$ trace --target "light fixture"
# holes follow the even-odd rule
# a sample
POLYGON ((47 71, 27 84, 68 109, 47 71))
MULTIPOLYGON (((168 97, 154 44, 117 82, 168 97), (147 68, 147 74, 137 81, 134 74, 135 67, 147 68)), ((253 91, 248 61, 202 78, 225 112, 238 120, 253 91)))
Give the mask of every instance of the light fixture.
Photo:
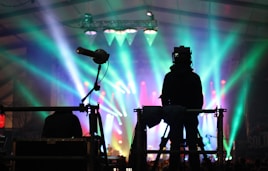
MULTIPOLYGON (((82 25, 87 24, 85 23, 90 23, 90 25, 93 21, 92 15, 88 13, 86 13, 85 12, 83 21, 82 25)), ((86 35, 93 36, 97 34, 96 28, 95 30, 94 27, 88 27, 84 32, 86 35)))
POLYGON ((138 31, 136 28, 127 28, 126 30, 125 28, 125 32, 130 34, 135 33, 138 31))
POLYGON ((118 34, 126 34, 124 33, 128 34, 132 34, 137 32, 138 30, 136 28, 132 28, 120 29, 106 28, 105 30, 104 28, 104 33, 111 34, 117 33, 118 34))
POLYGON ((153 19, 147 20, 109 20, 95 21, 93 20, 91 15, 87 13, 84 16, 84 17, 81 28, 88 30, 95 29, 95 31, 103 30, 105 33, 114 33, 114 30, 124 30, 127 32, 135 32, 139 29, 145 30, 143 29, 151 28, 156 30, 158 25, 157 22, 158 21, 153 19))
POLYGON ((150 17, 151 20, 154 20, 154 16, 152 12, 151 11, 147 11, 146 15, 150 17))
POLYGON ((157 34, 157 30, 153 28, 148 28, 144 29, 144 34, 157 34))
POLYGON ((112 34, 116 32, 116 30, 112 28, 105 28, 103 31, 103 32, 108 34, 112 34))
POLYGON ((87 22, 92 23, 93 21, 92 15, 88 13, 85 13, 84 16, 84 22, 87 22))
POLYGON ((146 15, 148 16, 152 16, 153 15, 151 11, 147 11, 146 15))
POLYGON ((97 31, 94 29, 86 29, 85 32, 86 35, 93 36, 97 34, 97 31))
POLYGON ((117 29, 116 32, 116 34, 121 34, 122 35, 126 34, 126 31, 123 29, 117 29))
POLYGON ((96 35, 98 31, 104 31, 102 32, 106 34, 104 35, 119 34, 123 34, 132 35, 130 34, 136 35, 134 34, 138 32, 138 30, 143 30, 145 34, 156 34, 158 25, 157 20, 154 19, 154 16, 151 11, 147 11, 147 15, 151 18, 147 20, 102 20, 94 21, 91 14, 87 13, 84 16, 81 27, 85 30, 85 34, 90 35, 96 35))

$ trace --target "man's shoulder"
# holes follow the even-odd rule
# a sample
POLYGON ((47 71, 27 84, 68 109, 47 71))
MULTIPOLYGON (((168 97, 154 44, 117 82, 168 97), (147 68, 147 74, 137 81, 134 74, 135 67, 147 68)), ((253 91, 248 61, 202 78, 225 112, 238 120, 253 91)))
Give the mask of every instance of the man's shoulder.
POLYGON ((200 78, 200 75, 197 73, 193 71, 190 73, 195 77, 200 78))
POLYGON ((193 74, 199 77, 201 76, 197 73, 195 72, 194 72, 192 72, 193 74))

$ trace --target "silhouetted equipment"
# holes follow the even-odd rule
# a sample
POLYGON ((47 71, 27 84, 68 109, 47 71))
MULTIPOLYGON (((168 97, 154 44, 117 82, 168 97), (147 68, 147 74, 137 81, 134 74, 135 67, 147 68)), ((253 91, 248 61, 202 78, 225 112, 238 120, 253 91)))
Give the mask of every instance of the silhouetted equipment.
MULTIPOLYGON (((200 147, 201 151, 196 151, 199 153, 204 155, 204 158, 206 158, 206 154, 217 154, 218 158, 218 164, 223 165, 224 158, 223 157, 224 152, 223 149, 223 112, 228 111, 225 109, 186 109, 181 106, 175 105, 173 106, 164 107, 158 106, 144 106, 143 109, 134 109, 135 112, 137 112, 137 122, 134 135, 133 141, 131 145, 129 159, 129 166, 132 167, 133 171, 138 171, 143 170, 148 167, 147 164, 147 154, 151 153, 155 153, 159 155, 156 159, 153 167, 155 167, 158 162, 160 154, 165 153, 170 153, 170 150, 163 150, 163 148, 168 141, 168 137, 163 136, 161 141, 159 150, 147 150, 147 134, 146 127, 152 127, 156 125, 163 119, 167 119, 165 115, 168 111, 179 112, 184 109, 184 112, 205 113, 214 113, 214 116, 218 118, 217 121, 217 151, 205 151, 204 148, 203 142, 198 142, 198 146, 200 147)), ((180 153, 188 154, 192 151, 180 151, 180 153)), ((167 128, 165 131, 166 132, 167 128)), ((203 139, 198 139, 201 140, 203 139)), ((156 168, 151 168, 154 169, 156 168)))
POLYGON ((179 47, 174 47, 174 52, 173 50, 172 57, 173 63, 177 63, 177 64, 179 63, 189 65, 192 63, 191 58, 191 53, 192 55, 190 48, 191 47, 187 47, 181 46, 179 47))
POLYGON ((91 153, 91 159, 96 162, 91 163, 91 167, 93 170, 94 171, 104 169, 109 167, 108 160, 106 145, 105 141, 103 128, 101 116, 99 112, 99 106, 91 106, 90 109, 89 120, 90 132, 91 142, 92 148, 91 146, 91 151, 99 151, 98 155, 97 156, 93 153, 91 153), (98 135, 98 130, 100 131, 100 135, 98 135), (99 139, 99 141, 95 141, 94 139, 99 139), (100 168, 100 166, 99 163, 102 164, 100 168))
POLYGON ((4 152, 5 150, 6 143, 7 141, 7 137, 3 135, 0 135, 0 153, 4 152))
MULTIPOLYGON (((32 159, 40 159, 40 163, 36 165, 36 167, 32 170, 37 171, 46 168, 45 170, 53 170, 54 168, 46 166, 50 168, 41 165, 47 161, 41 161, 44 159, 51 160, 52 163, 58 164, 59 161, 67 159, 67 161, 61 163, 55 170, 69 170, 84 171, 84 167, 85 168, 83 163, 80 163, 83 167, 79 168, 75 167, 70 160, 74 160, 75 163, 80 161, 76 161, 76 159, 81 159, 80 154, 89 161, 90 164, 86 166, 86 171, 105 171, 109 168, 105 141, 102 123, 101 118, 99 111, 99 105, 84 105, 83 103, 86 98, 95 90, 99 90, 98 79, 101 67, 101 64, 105 63, 109 58, 109 54, 103 50, 99 49, 94 52, 83 48, 79 46, 76 50, 78 54, 82 54, 93 58, 93 61, 99 65, 97 74, 94 86, 88 94, 82 99, 82 103, 77 107, 5 107, 1 106, 1 111, 55 111, 59 112, 68 111, 74 111, 87 112, 88 116, 89 116, 90 138, 88 141, 79 141, 76 137, 72 140, 64 141, 42 141, 44 140, 32 142, 22 141, 15 141, 15 150, 14 152, 16 156, 5 157, 5 160, 9 158, 15 162, 17 170, 15 171, 26 170, 30 170, 22 167, 25 166, 24 162, 20 162, 20 158, 29 158, 28 155, 32 156, 37 155, 42 157, 29 157, 32 159), (66 169, 60 168, 60 166, 64 166, 66 163, 66 169), (59 157, 61 160, 54 161, 54 159, 58 159, 59 157), (78 142, 83 144, 77 146, 78 142), (68 154, 67 158, 63 156, 68 154)), ((87 163, 84 159, 81 161, 87 163)))
POLYGON ((78 54, 82 54, 86 56, 92 57, 94 62, 98 64, 102 64, 106 62, 109 58, 109 54, 105 51, 102 49, 97 49, 96 51, 92 51, 81 47, 78 47, 76 50, 76 51, 78 54))
MULTIPOLYGON (((35 139, 31 140, 25 139, 18 139, 13 142, 13 154, 15 158, 13 168, 14 171, 49 171, 69 170, 84 171, 90 171, 90 164, 95 161, 90 161, 90 156, 92 151, 90 150, 91 146, 91 142, 89 138, 74 138, 76 139, 68 138, 63 139, 53 138, 48 138, 44 139, 43 138, 39 139, 35 139)), ((98 155, 98 151, 96 151, 94 155, 98 155)))
POLYGON ((151 128, 159 124, 162 119, 163 119, 164 115, 163 107, 161 106, 143 106, 142 111, 141 119, 145 122, 143 123, 150 128, 151 128))
MULTIPOLYGON (((104 171, 109 167, 108 164, 107 151, 106 153, 105 141, 102 124, 99 112, 99 106, 96 106, 80 104, 78 107, 74 106, 75 107, 2 107, 6 111, 72 111, 89 112, 90 132, 91 135, 89 139, 86 144, 91 146, 84 152, 86 152, 89 165, 87 165, 87 171, 104 171), (101 130, 101 136, 97 135, 98 128, 101 130)), ((52 160, 57 159, 55 160, 62 159, 67 160, 70 162, 62 162, 61 164, 63 167, 65 163, 70 164, 71 162, 68 160, 79 160, 83 158, 76 153, 74 155, 65 157, 61 155, 66 153, 57 152, 58 156, 53 156, 53 154, 45 156, 42 156, 42 148, 41 151, 36 150, 40 148, 36 148, 34 152, 40 152, 40 156, 30 157, 24 156, 23 153, 27 151, 19 151, 15 153, 22 156, 4 156, 3 159, 6 160, 11 160, 15 162, 15 163, 20 160, 33 160, 38 159, 42 164, 42 160, 47 160, 51 159, 52 160)), ((36 146, 41 145, 48 144, 55 141, 43 142, 39 140, 36 142, 31 141, 31 143, 26 141, 22 142, 18 139, 14 144, 21 146, 21 144, 26 147, 20 148, 19 149, 29 150, 29 148, 34 148, 34 143, 36 146)), ((61 143, 64 147, 64 143, 68 144, 72 144, 75 149, 74 145, 78 143, 76 138, 71 141, 72 139, 65 141, 60 141, 55 144, 61 143), (73 143, 68 143, 70 141, 73 143)), ((22 163, 18 165, 17 168, 25 167, 22 163)), ((68 151, 67 151, 67 155, 72 155, 68 151)), ((65 149, 67 150, 71 147, 69 147, 65 149)), ((72 170, 80 171, 76 169, 72 170)), ((80 143, 85 143, 84 141, 80 143)), ((20 171, 19 169, 15 171, 20 171)), ((79 152, 80 150, 76 150, 79 152)), ((48 146, 51 147, 53 146, 48 146)), ((85 168, 80 168, 83 169, 85 168)), ((28 170, 30 169, 25 169, 28 170)), ((57 169, 60 170, 62 169, 57 169)), ((71 164, 70 167, 71 168, 71 164)))
POLYGON ((129 158, 128 167, 132 168, 133 171, 147 170, 147 162, 146 158, 147 142, 146 125, 142 114, 142 109, 134 109, 134 112, 137 112, 137 123, 135 129, 133 141, 131 145, 129 156, 129 158))
MULTIPOLYGON (((167 133, 167 132, 169 125, 167 125, 164 132, 163 136, 161 137, 161 141, 159 145, 159 149, 153 165, 151 171, 156 171, 157 169, 161 154, 165 151, 167 151, 163 148, 165 148, 167 143, 169 140, 169 133, 167 133)), ((201 149, 200 153, 204 154, 203 155, 204 160, 208 160, 207 154, 204 148, 204 144, 201 136, 198 130, 198 139, 197 146, 201 149)), ((187 140, 185 139, 181 142, 181 147, 185 150, 176 151, 176 152, 185 154, 188 153, 188 154, 192 152, 190 151, 186 151, 185 149, 187 146, 187 140)), ((215 152, 212 153, 216 153, 216 150, 215 152)), ((173 152, 175 152, 174 150, 173 152)), ((196 152, 198 152, 197 150, 196 152)), ((193 151, 192 153, 194 153, 193 151)))
MULTIPOLYGON (((126 158, 122 156, 108 156, 109 168, 117 171, 126 171, 126 158)), ((108 170, 103 170, 106 171, 110 171, 108 170)))

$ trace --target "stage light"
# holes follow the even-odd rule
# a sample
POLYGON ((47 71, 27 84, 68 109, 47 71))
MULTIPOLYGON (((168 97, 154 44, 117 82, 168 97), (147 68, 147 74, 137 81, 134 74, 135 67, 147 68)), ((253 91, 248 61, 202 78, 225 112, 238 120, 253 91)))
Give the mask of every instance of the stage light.
POLYGON ((97 34, 97 31, 93 29, 86 29, 85 32, 86 35, 92 36, 97 34))
POLYGON ((147 28, 144 30, 144 34, 157 34, 157 30, 152 28, 147 28))
MULTIPOLYGON (((84 14, 84 18, 83 22, 84 24, 87 23, 92 24, 93 23, 93 19, 91 15, 92 14, 86 13, 84 14)), ((91 35, 89 36, 96 35, 97 34, 97 30, 93 27, 90 27, 86 29, 84 33, 87 35, 91 35)))
POLYGON ((149 16, 153 16, 152 12, 151 11, 147 11, 146 15, 149 16))
POLYGON ((151 11, 147 11, 146 15, 150 17, 151 20, 154 20, 154 16, 152 12, 151 11))
POLYGON ((129 45, 131 45, 136 35, 136 33, 139 31, 135 28, 129 28, 124 31, 128 34, 126 34, 126 39, 129 45))
POLYGON ((116 32, 116 34, 126 34, 126 33, 125 29, 117 29, 116 32))
POLYGON ((154 15, 149 10, 146 15, 150 17, 150 19, 146 20, 118 20, 94 21, 91 15, 91 14, 86 13, 83 18, 81 28, 86 29, 85 34, 90 35, 96 35, 98 31, 103 31, 103 33, 108 34, 115 34, 113 33, 120 34, 132 34, 136 33, 140 28, 140 30, 144 30, 144 33, 149 34, 153 34, 157 33, 157 27, 158 25, 156 20, 154 20, 154 15))
POLYGON ((112 28, 107 28, 103 30, 103 32, 108 34, 112 34, 116 32, 116 30, 112 28))
POLYGON ((139 31, 135 28, 129 28, 125 29, 126 34, 127 33, 131 33, 129 34, 133 33, 137 33, 135 32, 139 31))
POLYGON ((84 22, 87 22, 92 23, 93 21, 92 15, 88 13, 85 13, 84 16, 84 22))
MULTIPOLYGON (((157 32, 157 27, 155 27, 152 25, 147 25, 149 26, 144 29, 144 34, 156 34, 157 32)), ((152 12, 151 11, 147 11, 146 15, 150 17, 150 20, 154 21, 152 20, 154 20, 154 16, 152 12)))

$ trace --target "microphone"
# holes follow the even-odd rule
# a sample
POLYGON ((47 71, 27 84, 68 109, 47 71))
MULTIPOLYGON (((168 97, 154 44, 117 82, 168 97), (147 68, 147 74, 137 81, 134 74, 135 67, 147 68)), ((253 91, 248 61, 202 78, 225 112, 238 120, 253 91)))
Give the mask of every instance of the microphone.
POLYGON ((97 49, 96 51, 92 51, 81 47, 78 47, 76 50, 76 51, 78 54, 82 54, 86 56, 92 57, 94 62, 98 64, 102 64, 106 62, 109 58, 109 54, 105 51, 102 49, 97 49))

